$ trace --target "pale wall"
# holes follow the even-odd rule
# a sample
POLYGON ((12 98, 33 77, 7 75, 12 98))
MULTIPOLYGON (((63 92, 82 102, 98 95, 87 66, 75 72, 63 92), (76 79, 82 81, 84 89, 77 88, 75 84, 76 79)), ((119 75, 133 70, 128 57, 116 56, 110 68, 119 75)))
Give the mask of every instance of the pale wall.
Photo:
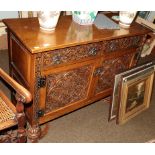
MULTIPOLYGON (((1 22, 0 23, 0 50, 7 49, 7 37, 5 29, 6 28, 4 24, 1 22)), ((18 11, 0 11, 0 22, 2 19, 9 18, 18 18, 18 11)))

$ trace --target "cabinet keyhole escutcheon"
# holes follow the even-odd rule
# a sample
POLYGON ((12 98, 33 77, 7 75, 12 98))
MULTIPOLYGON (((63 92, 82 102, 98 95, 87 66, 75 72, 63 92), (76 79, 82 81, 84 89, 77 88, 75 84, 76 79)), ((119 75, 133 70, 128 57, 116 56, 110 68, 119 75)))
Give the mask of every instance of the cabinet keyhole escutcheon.
POLYGON ((93 75, 96 76, 100 76, 103 71, 103 67, 99 67, 97 68, 96 68, 93 75))

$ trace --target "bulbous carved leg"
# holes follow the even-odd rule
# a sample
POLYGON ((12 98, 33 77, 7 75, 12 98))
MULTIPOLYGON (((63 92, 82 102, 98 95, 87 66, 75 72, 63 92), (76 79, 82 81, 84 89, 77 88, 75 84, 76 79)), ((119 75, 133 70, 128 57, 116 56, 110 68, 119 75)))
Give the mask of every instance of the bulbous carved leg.
POLYGON ((23 143, 27 142, 27 137, 25 127, 24 127, 26 123, 25 116, 25 114, 23 113, 17 113, 18 126, 17 135, 18 139, 18 143, 23 143))
POLYGON ((38 124, 34 125, 30 126, 32 125, 28 125, 28 128, 27 133, 28 131, 27 135, 29 140, 34 143, 38 142, 39 139, 41 135, 41 129, 39 125, 40 124, 38 124))
POLYGON ((24 110, 24 106, 22 101, 20 97, 19 95, 17 99, 18 99, 16 106, 17 113, 16 115, 18 123, 17 138, 18 136, 18 143, 25 143, 27 141, 26 130, 25 131, 26 120, 24 110))

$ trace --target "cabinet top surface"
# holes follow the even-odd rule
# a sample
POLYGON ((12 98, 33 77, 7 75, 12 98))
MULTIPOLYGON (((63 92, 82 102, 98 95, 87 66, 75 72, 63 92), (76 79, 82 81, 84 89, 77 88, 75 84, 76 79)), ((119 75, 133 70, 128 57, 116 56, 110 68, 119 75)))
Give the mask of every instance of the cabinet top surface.
POLYGON ((2 20, 9 29, 24 45, 31 53, 36 53, 46 51, 72 46, 89 43, 107 40, 125 37, 137 35, 141 35, 150 32, 150 30, 136 23, 133 23, 129 29, 110 30, 102 30, 98 29, 93 25, 85 26, 81 26, 77 24, 73 21, 71 16, 60 16, 55 31, 48 33, 44 32, 40 29, 39 24, 38 18, 34 18, 6 19, 2 20))

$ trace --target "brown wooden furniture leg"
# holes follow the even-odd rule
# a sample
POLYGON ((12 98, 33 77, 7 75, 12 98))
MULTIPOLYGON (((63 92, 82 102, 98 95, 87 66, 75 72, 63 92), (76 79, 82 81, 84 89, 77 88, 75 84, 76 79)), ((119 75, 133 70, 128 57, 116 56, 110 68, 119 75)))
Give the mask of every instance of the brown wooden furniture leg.
POLYGON ((38 140, 43 138, 48 132, 49 127, 48 124, 49 123, 44 124, 44 127, 41 128, 40 126, 36 127, 38 126, 33 126, 33 127, 29 125, 30 126, 28 130, 28 138, 29 138, 31 142, 38 142, 38 140))
POLYGON ((25 129, 26 121, 24 111, 24 106, 22 102, 17 102, 16 109, 17 109, 17 113, 16 117, 17 115, 18 127, 17 133, 18 141, 19 143, 23 143, 27 141, 26 130, 25 129))
POLYGON ((36 125, 32 125, 32 127, 29 123, 28 130, 28 134, 27 132, 28 138, 29 140, 34 143, 38 142, 39 139, 41 135, 41 129, 38 123, 36 125))

